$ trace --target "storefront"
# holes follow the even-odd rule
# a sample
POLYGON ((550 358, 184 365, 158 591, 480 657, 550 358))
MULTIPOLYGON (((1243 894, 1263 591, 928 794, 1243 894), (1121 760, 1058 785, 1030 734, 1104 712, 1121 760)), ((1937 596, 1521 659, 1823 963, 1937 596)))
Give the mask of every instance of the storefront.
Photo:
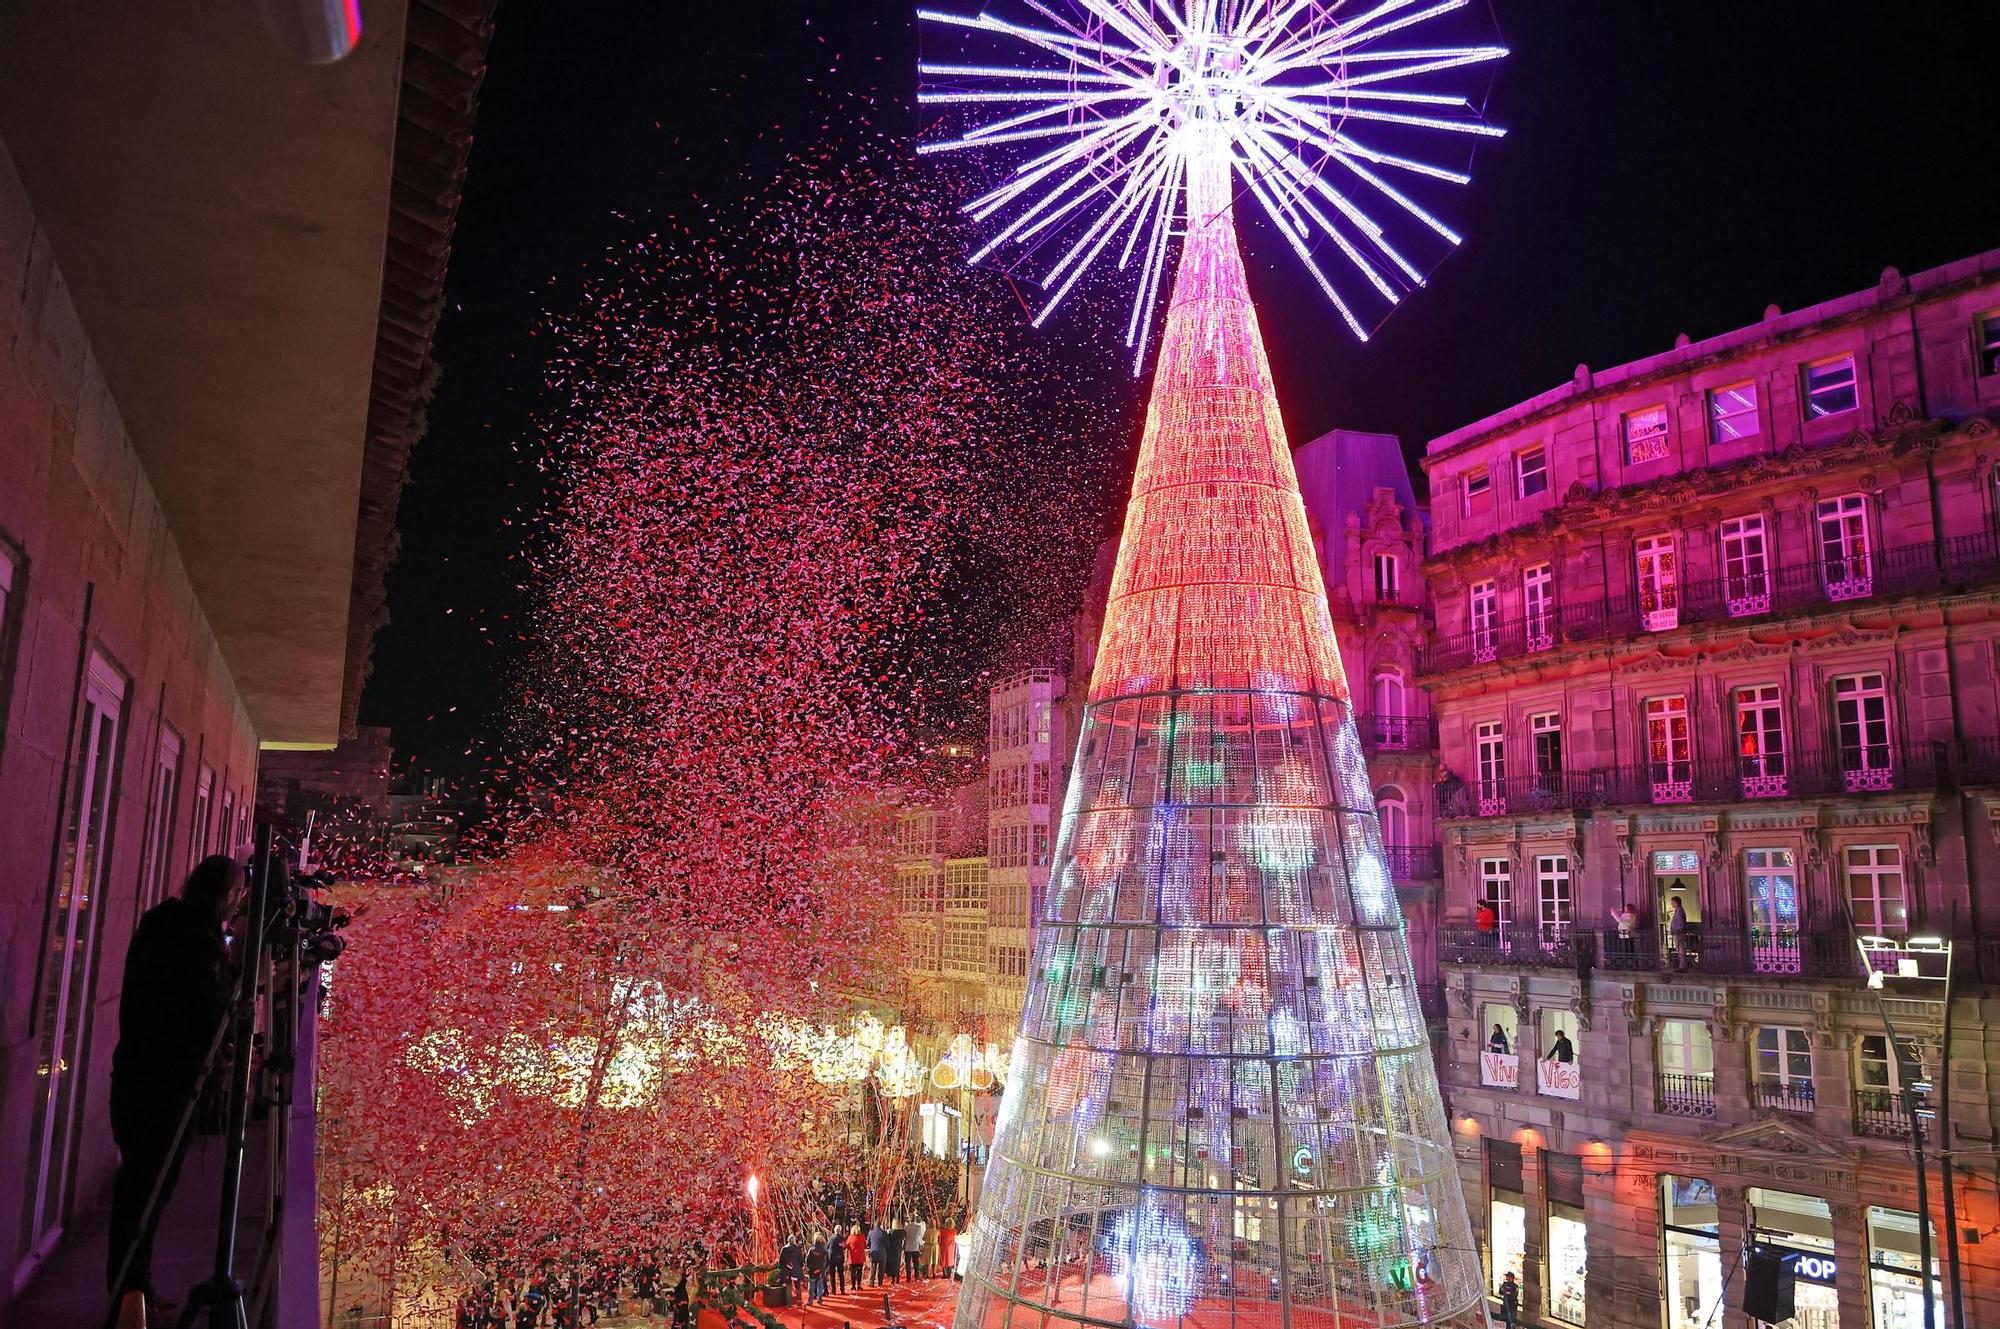
MULTIPOLYGON (((1869 1263, 1869 1292, 1873 1315, 1873 1329, 1924 1329, 1926 1318, 1916 1215, 1910 1212, 1871 1206, 1866 1213, 1869 1263)), ((1944 1300, 1936 1286, 1937 1263, 1934 1255, 1930 1265, 1934 1297, 1941 1308, 1944 1300)))
POLYGON ((1754 1243, 1771 1250, 1797 1253, 1793 1316, 1774 1329, 1840 1329, 1832 1221, 1829 1205, 1823 1198, 1751 1186, 1747 1191, 1748 1217, 1754 1243))
POLYGON ((1526 1243, 1526 1204, 1522 1177, 1523 1167, 1521 1146, 1510 1142, 1488 1139, 1486 1145, 1489 1203, 1488 1237, 1489 1241, 1488 1292, 1494 1293, 1507 1273, 1513 1273, 1518 1283, 1523 1278, 1526 1243))
POLYGON ((1580 1327, 1585 1325, 1587 1249, 1584 1209, 1582 1159, 1573 1155, 1547 1152, 1543 1153, 1547 1210, 1545 1291, 1549 1319, 1580 1327))
POLYGON ((1723 1284, 1716 1197, 1712 1184, 1707 1179, 1661 1174, 1660 1179, 1662 1226, 1662 1254, 1668 1329, 1702 1329, 1719 1322, 1723 1284))

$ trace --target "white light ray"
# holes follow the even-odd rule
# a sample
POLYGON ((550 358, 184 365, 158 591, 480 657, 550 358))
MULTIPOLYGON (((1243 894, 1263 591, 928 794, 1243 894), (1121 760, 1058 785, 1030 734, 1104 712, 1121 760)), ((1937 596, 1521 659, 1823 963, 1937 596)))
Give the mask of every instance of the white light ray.
POLYGON ((1007 249, 1026 256, 1048 297, 1032 318, 1042 325, 1099 260, 1136 277, 1124 338, 1141 369, 1175 248, 1185 233, 1190 153, 1218 151, 1351 330, 1364 337, 1367 325, 1354 296, 1376 310, 1392 306, 1425 281, 1427 267, 1461 239, 1431 208, 1434 194, 1470 183, 1461 161, 1434 160, 1425 143, 1473 143, 1505 135, 1479 112, 1464 81, 1508 53, 1499 44, 1453 43, 1442 20, 1465 9, 1470 0, 1381 0, 1348 17, 1342 0, 981 0, 978 13, 918 10, 924 30, 952 33, 952 57, 920 60, 920 104, 934 109, 948 134, 919 144, 921 154, 984 149, 1009 159, 1007 172, 962 209, 987 232, 969 260, 978 263, 1007 249))

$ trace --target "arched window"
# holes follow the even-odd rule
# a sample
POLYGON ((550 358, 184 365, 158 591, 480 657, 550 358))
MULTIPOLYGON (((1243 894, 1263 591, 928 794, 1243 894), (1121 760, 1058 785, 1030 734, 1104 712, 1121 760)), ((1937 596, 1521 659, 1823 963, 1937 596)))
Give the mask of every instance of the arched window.
POLYGON ((1386 786, 1375 795, 1383 844, 1387 847, 1407 846, 1409 842, 1407 805, 1403 793, 1396 786, 1386 786))

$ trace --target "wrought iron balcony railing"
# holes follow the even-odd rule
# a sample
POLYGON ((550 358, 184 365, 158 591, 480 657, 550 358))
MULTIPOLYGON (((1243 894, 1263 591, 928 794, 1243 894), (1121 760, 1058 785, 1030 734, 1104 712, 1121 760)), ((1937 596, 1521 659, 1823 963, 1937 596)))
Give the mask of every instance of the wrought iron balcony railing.
POLYGON ((1898 1094, 1892 1090, 1876 1088, 1863 1088, 1854 1091, 1855 1117, 1855 1134, 1885 1138, 1904 1138, 1910 1135, 1909 1117, 1898 1094))
POLYGON ((1579 933, 1564 925, 1517 924, 1503 929, 1483 930, 1470 925, 1448 924, 1439 929, 1439 957, 1443 963, 1558 969, 1576 969, 1590 965, 1593 950, 1591 934, 1579 933))
POLYGON ((1436 732, 1433 718, 1428 715, 1399 715, 1357 714, 1355 720, 1363 748, 1370 753, 1409 751, 1422 752, 1433 750, 1436 745, 1436 732))
POLYGON ((1435 638, 1418 654, 1417 673, 1435 674, 1551 650, 1565 643, 1594 641, 1713 622, 1794 616, 1857 600, 1952 589, 2000 577, 2000 535, 1990 531, 1947 539, 1942 547, 1926 542, 1832 558, 1815 557, 1676 585, 1644 596, 1636 593, 1607 600, 1552 606, 1542 613, 1495 621, 1462 633, 1435 638))
POLYGON ((1708 802, 1734 803, 1779 798, 1821 797, 1931 789, 1949 784, 2000 783, 2000 739, 1982 738, 1953 742, 1894 741, 1746 757, 1732 756, 1528 772, 1496 778, 1450 781, 1439 788, 1439 816, 1449 819, 1586 811, 1615 806, 1664 806, 1708 802))
POLYGON ((1442 877, 1442 848, 1436 845, 1385 845, 1384 852, 1392 879, 1400 882, 1435 880, 1442 877))
POLYGON ((1657 1107, 1660 1112, 1667 1115, 1711 1119, 1717 1113, 1713 1074, 1680 1074, 1662 1073, 1657 1076, 1657 1107))
POLYGON ((1815 1110, 1816 1096, 1814 1084, 1809 1080, 1780 1081, 1775 1079, 1760 1079, 1753 1088, 1753 1101, 1762 1108, 1809 1114, 1815 1110))

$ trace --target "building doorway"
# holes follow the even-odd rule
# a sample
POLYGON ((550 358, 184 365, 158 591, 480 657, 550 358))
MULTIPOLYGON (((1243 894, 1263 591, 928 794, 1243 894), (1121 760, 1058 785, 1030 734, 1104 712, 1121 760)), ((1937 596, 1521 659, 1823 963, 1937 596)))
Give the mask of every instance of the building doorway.
POLYGON ((1690 968, 1698 963, 1701 946, 1701 893, 1700 854, 1692 850, 1657 850, 1650 855, 1649 862, 1662 951, 1670 967, 1677 970, 1690 968))

